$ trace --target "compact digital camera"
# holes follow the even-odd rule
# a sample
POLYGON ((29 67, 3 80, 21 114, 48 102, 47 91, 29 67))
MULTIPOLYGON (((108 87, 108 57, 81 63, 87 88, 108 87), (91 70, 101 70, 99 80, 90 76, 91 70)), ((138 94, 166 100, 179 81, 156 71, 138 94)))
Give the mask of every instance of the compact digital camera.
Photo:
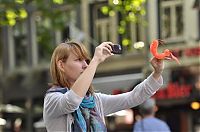
POLYGON ((111 45, 112 49, 112 53, 115 54, 122 54, 122 49, 121 45, 117 44, 113 44, 115 45, 111 45))

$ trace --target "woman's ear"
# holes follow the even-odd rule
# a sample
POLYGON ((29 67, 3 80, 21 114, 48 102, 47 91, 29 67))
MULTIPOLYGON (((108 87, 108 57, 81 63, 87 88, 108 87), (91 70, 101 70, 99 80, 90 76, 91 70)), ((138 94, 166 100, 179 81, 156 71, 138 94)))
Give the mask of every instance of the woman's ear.
POLYGON ((63 63, 60 59, 57 63, 57 67, 62 71, 64 72, 64 68, 63 63))

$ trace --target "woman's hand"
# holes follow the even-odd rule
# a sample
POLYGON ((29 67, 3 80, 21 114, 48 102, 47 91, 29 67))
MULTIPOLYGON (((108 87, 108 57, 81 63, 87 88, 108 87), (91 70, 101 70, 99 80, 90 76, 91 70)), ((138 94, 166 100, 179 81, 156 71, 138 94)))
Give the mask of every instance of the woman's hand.
POLYGON ((163 71, 164 67, 164 61, 160 59, 156 59, 154 56, 150 61, 152 66, 154 69, 153 77, 156 79, 158 79, 161 75, 163 71))
POLYGON ((111 42, 104 42, 102 43, 98 46, 96 47, 94 55, 92 60, 94 60, 98 62, 98 64, 102 62, 107 58, 115 54, 111 53, 112 50, 111 45, 113 45, 113 43, 111 42))

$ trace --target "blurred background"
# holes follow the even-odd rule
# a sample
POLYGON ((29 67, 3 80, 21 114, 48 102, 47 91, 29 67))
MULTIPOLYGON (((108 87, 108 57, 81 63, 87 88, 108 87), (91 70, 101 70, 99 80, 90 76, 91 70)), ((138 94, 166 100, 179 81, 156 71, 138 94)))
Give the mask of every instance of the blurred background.
MULTIPOLYGON (((159 38, 164 40, 166 44, 159 47, 159 53, 167 48, 171 50, 175 56, 179 58, 181 64, 179 65, 173 61, 166 61, 165 69, 163 73, 164 85, 154 96, 157 102, 158 108, 157 117, 167 122, 173 132, 200 132, 200 0, 114 0, 0 0, 0 131, 5 132, 46 132, 42 118, 43 102, 45 92, 48 88, 48 83, 51 82, 49 72, 49 63, 52 52, 56 45, 68 39, 78 41, 84 43, 92 57, 95 47, 104 41, 111 41, 114 43, 122 45, 124 54, 111 57, 99 66, 93 82, 94 86, 98 92, 110 94, 118 94, 132 90, 134 86, 144 79, 151 73, 152 69, 149 64, 149 59, 152 57, 149 51, 149 46, 153 40, 159 38)), ((108 131, 112 132, 131 132, 135 122, 141 118, 137 107, 130 109, 118 112, 108 116, 106 120, 108 131)))

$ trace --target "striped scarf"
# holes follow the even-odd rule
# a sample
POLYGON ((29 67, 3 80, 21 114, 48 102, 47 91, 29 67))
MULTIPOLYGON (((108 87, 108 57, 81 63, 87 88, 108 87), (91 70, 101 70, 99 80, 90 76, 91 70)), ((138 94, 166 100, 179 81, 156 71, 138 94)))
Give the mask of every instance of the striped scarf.
MULTIPOLYGON (((89 96, 85 96, 80 105, 78 109, 73 112, 72 114, 74 118, 74 122, 72 128, 74 132, 107 132, 107 130, 105 124, 104 124, 102 119, 97 112, 96 108, 95 107, 95 101, 94 96, 90 95, 89 96)), ((46 93, 56 92, 60 92, 64 94, 65 93, 69 90, 65 88, 57 88, 55 89, 49 89, 46 93)))

